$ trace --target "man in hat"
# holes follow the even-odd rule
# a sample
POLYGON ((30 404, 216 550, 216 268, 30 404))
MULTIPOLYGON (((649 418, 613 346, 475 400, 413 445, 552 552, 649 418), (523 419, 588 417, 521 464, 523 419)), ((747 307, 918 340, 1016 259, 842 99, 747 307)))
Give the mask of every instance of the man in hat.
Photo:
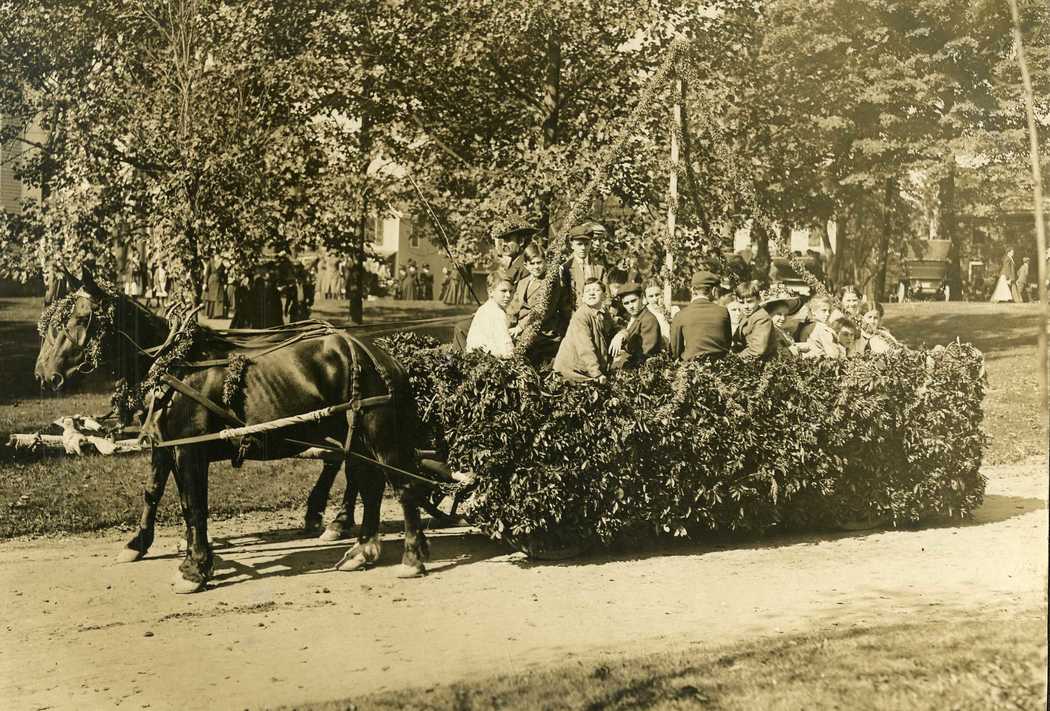
POLYGON ((649 358, 663 351, 664 343, 659 322, 654 314, 644 305, 642 285, 634 282, 626 282, 620 287, 618 297, 624 310, 628 316, 628 320, 624 328, 615 334, 610 344, 610 354, 613 358, 612 366, 613 370, 627 367, 637 367, 649 358))
POLYGON ((526 276, 527 272, 522 254, 523 247, 535 234, 536 230, 530 227, 519 227, 500 234, 494 238, 497 252, 497 260, 501 272, 509 279, 516 288, 518 283, 526 276))
POLYGON ((577 309, 582 302, 583 287, 589 279, 596 279, 608 287, 608 275, 605 267, 591 257, 591 240, 596 237, 603 237, 606 233, 605 227, 596 222, 588 221, 572 229, 568 235, 573 254, 561 267, 561 277, 562 285, 573 300, 573 309, 577 309))
POLYGON ((712 301, 711 296, 712 289, 718 286, 719 280, 716 275, 708 271, 697 271, 691 279, 691 303, 680 310, 673 320, 671 326, 671 349, 673 358, 685 360, 702 356, 720 357, 730 352, 731 339, 730 316, 725 307, 712 301))
POLYGON ((1023 302, 1028 301, 1028 288, 1029 264, 1030 260, 1029 257, 1023 257, 1021 266, 1017 270, 1016 277, 1016 291, 1019 298, 1019 302, 1023 302))

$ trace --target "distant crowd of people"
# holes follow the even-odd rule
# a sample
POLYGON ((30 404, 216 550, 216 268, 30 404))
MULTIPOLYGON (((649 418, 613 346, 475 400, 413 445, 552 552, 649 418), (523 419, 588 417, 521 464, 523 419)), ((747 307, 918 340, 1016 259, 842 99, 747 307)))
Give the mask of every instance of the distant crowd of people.
POLYGON ((432 300, 434 296, 434 275, 427 263, 418 268, 415 261, 410 259, 405 265, 399 268, 393 287, 393 297, 398 300, 432 300))
POLYGON ((663 285, 655 281, 643 285, 632 269, 608 269, 591 255, 591 240, 604 235, 604 226, 590 221, 570 231, 571 258, 560 264, 550 265, 540 244, 530 243, 519 253, 520 242, 527 232, 517 231, 500 236, 510 256, 506 267, 488 275, 489 298, 469 320, 457 325, 456 342, 466 351, 481 350, 499 357, 512 357, 524 333, 534 334, 523 349, 526 357, 538 367, 548 366, 571 382, 603 380, 613 371, 633 367, 664 351, 676 359, 709 358, 733 355, 762 361, 781 353, 804 358, 842 358, 867 352, 882 352, 901 346, 881 324, 883 312, 880 304, 867 305, 857 288, 845 287, 838 293, 842 311, 833 308, 831 298, 817 294, 803 306, 801 298, 776 281, 765 287, 755 280, 733 284, 709 269, 696 271, 690 282, 690 302, 680 309, 667 302, 663 285), (538 301, 550 267, 559 271, 545 305, 538 301))

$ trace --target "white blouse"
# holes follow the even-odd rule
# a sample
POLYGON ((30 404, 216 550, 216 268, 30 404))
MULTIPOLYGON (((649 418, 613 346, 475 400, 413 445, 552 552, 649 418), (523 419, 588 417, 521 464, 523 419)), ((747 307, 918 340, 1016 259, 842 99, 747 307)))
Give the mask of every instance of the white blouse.
POLYGON ((490 299, 483 304, 476 312, 467 335, 465 347, 465 351, 482 350, 498 357, 508 358, 513 356, 514 346, 512 338, 510 334, 507 313, 494 301, 490 299))

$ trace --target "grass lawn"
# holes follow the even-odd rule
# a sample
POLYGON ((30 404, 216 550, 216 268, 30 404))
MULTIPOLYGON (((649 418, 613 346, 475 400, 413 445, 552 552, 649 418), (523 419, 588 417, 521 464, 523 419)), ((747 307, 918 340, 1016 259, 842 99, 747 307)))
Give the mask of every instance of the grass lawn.
MULTIPOLYGON (((148 474, 147 456, 75 458, 17 455, 3 446, 9 433, 42 431, 56 416, 74 414, 101 414, 107 411, 111 384, 101 377, 90 378, 78 392, 57 397, 40 391, 31 374, 39 345, 35 324, 41 309, 40 299, 0 299, 0 538, 18 535, 82 531, 133 523, 138 517, 142 487, 148 474)), ((988 463, 1014 462, 1047 453, 1039 428, 1036 385, 1035 335, 1040 316, 1035 305, 994 305, 979 302, 889 305, 885 325, 910 345, 947 343, 957 338, 975 343, 986 355, 990 387, 985 408, 990 447, 985 458, 988 463)), ((220 463, 211 468, 209 503, 213 516, 223 516, 249 511, 302 506, 321 464, 310 462, 288 461, 271 463, 249 462, 239 471, 220 463)), ((391 322, 449 316, 470 312, 470 307, 450 307, 434 302, 397 302, 382 300, 366 304, 366 323, 380 324, 363 330, 388 330, 391 322)), ((340 302, 320 302, 314 316, 345 324, 346 311, 340 302)), ((159 513, 161 521, 172 523, 180 519, 173 481, 159 513)), ((430 331, 439 335, 449 327, 437 325, 430 331)), ((332 495, 341 493, 341 482, 332 495)))
POLYGON ((585 709, 589 711, 628 709, 666 710, 702 708, 724 711, 826 709, 942 710, 1031 709, 1044 708, 1045 652, 1045 616, 1041 610, 1018 615, 954 613, 900 624, 825 629, 713 649, 701 647, 604 662, 568 661, 556 669, 522 673, 432 688, 404 690, 298 707, 304 711, 382 710, 408 708, 420 710, 493 711, 500 709, 585 709))

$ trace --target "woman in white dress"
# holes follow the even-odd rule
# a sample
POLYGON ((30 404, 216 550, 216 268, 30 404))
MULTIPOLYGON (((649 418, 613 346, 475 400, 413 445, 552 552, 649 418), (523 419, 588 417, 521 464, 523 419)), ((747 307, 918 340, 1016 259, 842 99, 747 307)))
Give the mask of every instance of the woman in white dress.
POLYGON ((995 288, 990 299, 992 303, 1001 302, 1013 302, 1013 294, 1011 289, 1012 283, 1016 276, 1014 269, 1013 258, 1013 250, 1011 249, 1006 253, 995 288))

